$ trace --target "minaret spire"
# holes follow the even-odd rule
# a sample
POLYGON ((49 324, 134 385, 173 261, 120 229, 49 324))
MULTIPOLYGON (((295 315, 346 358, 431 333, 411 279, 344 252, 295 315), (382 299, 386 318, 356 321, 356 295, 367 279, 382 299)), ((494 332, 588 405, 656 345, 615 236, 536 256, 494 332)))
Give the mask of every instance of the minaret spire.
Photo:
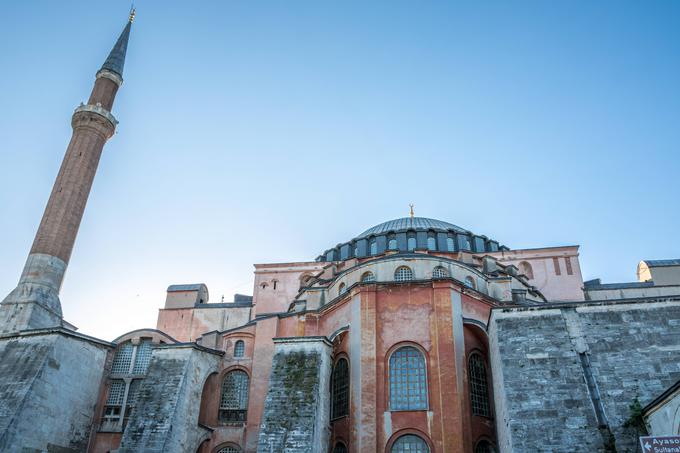
POLYGON ((18 285, 0 304, 0 333, 14 332, 29 329, 59 327, 64 326, 59 293, 103 148, 107 140, 113 136, 117 123, 111 111, 118 90, 122 83, 123 70, 132 21, 134 17, 134 8, 126 25, 101 69, 97 72, 94 86, 87 104, 81 104, 75 111, 72 117, 73 133, 28 257, 18 285))

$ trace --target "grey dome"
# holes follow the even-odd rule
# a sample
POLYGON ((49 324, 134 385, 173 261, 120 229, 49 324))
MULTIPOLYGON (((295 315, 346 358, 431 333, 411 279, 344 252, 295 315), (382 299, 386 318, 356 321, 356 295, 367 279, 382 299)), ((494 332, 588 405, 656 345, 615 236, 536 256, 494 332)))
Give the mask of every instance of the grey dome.
POLYGON ((359 235, 357 239, 375 235, 406 230, 440 230, 447 231, 452 230, 461 233, 468 233, 470 232, 453 224, 439 220, 421 217, 405 217, 384 222, 370 228, 359 235))

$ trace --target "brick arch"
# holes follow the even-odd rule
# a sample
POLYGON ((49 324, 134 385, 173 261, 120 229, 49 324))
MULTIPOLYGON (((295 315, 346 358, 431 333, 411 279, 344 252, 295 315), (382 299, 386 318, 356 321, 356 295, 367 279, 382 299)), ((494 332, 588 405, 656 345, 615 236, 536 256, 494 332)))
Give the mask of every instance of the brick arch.
POLYGON ((242 447, 236 443, 232 442, 224 442, 215 447, 211 452, 216 453, 220 451, 220 449, 226 448, 230 447, 238 449, 237 451, 242 452, 244 451, 242 447))

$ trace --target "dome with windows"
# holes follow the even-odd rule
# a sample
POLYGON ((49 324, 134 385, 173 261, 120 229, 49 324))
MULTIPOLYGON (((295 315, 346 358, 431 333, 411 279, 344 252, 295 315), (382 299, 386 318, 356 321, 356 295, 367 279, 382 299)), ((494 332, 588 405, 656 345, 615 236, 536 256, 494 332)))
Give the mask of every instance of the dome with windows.
POLYGON ((451 252, 468 251, 473 253, 494 252, 501 250, 508 250, 508 248, 485 236, 475 234, 456 225, 440 220, 422 217, 405 217, 384 222, 368 229, 350 241, 340 244, 326 251, 315 260, 323 262, 347 260, 353 258, 365 258, 391 251, 406 253, 418 250, 426 250, 440 252, 451 252))

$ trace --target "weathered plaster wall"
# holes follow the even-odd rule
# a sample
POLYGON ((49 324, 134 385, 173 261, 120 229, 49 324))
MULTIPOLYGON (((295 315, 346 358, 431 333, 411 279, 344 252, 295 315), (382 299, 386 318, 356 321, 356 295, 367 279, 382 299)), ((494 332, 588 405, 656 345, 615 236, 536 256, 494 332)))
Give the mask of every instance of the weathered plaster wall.
POLYGON ((278 452, 327 453, 329 443, 329 385, 331 370, 331 346, 324 338, 278 339, 272 369, 259 438, 257 451, 263 453, 278 452))
POLYGON ((25 334, 0 338, 0 451, 7 452, 40 451, 58 451, 62 453, 86 451, 93 420, 93 415, 102 379, 107 352, 110 347, 107 343, 88 339, 55 329, 38 334, 25 334))
POLYGON ((220 355, 201 348, 186 345, 178 346, 174 345, 154 348, 147 376, 142 382, 136 406, 133 410, 118 451, 120 453, 180 453, 196 451, 200 444, 209 437, 210 431, 198 425, 203 387, 208 376, 216 371, 220 360, 220 355))
POLYGON ((672 395, 671 395, 655 410, 647 415, 645 420, 650 434, 658 436, 680 435, 680 388, 672 395))
POLYGON ((562 452, 585 451, 605 451, 608 434, 598 431, 593 390, 600 393, 605 418, 612 432, 617 452, 635 452, 637 447, 636 433, 624 427, 631 414, 629 407, 637 397, 643 406, 651 401, 680 378, 680 300, 668 300, 656 302, 604 304, 584 303, 576 305, 529 309, 495 309, 492 313, 490 329, 492 365, 495 381, 495 400, 501 452, 526 452, 545 451, 562 452), (589 388, 585 378, 588 368, 593 377, 595 389, 589 388), (583 365, 579 353, 586 354, 590 366, 583 365))
POLYGON ((159 309, 157 328, 181 342, 188 342, 195 341, 205 333, 216 330, 220 331, 235 328, 246 324, 250 318, 252 306, 223 306, 228 304, 212 304, 204 304, 207 306, 189 308, 159 309))
POLYGON ((301 277, 315 275, 320 272, 327 263, 307 262, 294 263, 256 264, 253 298, 253 302, 255 306, 253 316, 261 314, 286 312, 290 304, 301 288, 301 277))

